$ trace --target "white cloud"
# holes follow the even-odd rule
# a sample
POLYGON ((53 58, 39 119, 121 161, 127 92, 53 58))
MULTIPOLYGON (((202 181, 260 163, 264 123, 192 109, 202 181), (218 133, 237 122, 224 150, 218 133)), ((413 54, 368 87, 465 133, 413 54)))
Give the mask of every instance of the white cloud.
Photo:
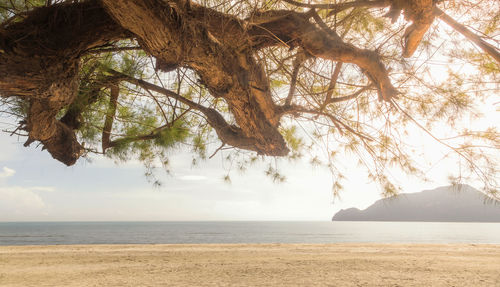
POLYGON ((13 176, 16 172, 16 171, 7 167, 3 167, 2 170, 2 172, 0 172, 0 178, 7 178, 13 176))
POLYGON ((0 221, 21 220, 39 220, 40 216, 44 216, 47 210, 47 206, 40 196, 28 188, 18 187, 0 187, 0 221))
POLYGON ((19 186, 10 186, 5 184, 5 180, 2 180, 13 176, 16 172, 15 170, 4 166, 0 171, 0 221, 23 221, 27 220, 32 221, 41 220, 42 217, 46 215, 48 209, 46 204, 42 198, 37 192, 51 192, 55 191, 55 188, 48 186, 29 186, 25 187, 19 186))

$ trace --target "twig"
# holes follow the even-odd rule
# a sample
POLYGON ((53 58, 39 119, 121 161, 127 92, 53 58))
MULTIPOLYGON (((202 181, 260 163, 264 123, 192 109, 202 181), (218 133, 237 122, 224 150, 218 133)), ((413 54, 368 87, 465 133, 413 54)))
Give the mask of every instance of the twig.
POLYGON ((221 143, 223 144, 218 148, 217 148, 213 154, 209 157, 209 159, 213 158, 218 152, 219 151, 225 146, 225 143, 221 143))
POLYGON ((116 52, 129 51, 138 50, 142 50, 143 48, 138 46, 136 47, 122 47, 104 48, 88 50, 87 53, 99 53, 116 52))
POLYGON ((102 148, 103 154, 111 143, 110 139, 112 127, 117 107, 117 102, 119 95, 119 88, 117 84, 110 85, 110 99, 107 113, 106 114, 104 126, 102 134, 102 148))
POLYGON ((286 106, 290 105, 293 97, 295 93, 298 74, 301 65, 305 60, 306 58, 304 52, 299 52, 293 62, 293 67, 291 79, 289 92, 287 97, 285 101, 285 106, 286 106))
POLYGON ((363 0, 336 4, 328 3, 330 4, 313 4, 303 3, 292 0, 283 0, 283 1, 298 7, 310 8, 319 9, 331 9, 335 10, 328 14, 330 16, 337 13, 350 8, 359 7, 384 7, 390 5, 390 1, 388 0, 364 1, 363 0))
POLYGON ((320 109, 321 113, 327 105, 331 102, 333 94, 338 78, 340 74, 342 65, 344 63, 340 62, 337 62, 331 77, 326 97, 324 102, 321 106, 320 109))

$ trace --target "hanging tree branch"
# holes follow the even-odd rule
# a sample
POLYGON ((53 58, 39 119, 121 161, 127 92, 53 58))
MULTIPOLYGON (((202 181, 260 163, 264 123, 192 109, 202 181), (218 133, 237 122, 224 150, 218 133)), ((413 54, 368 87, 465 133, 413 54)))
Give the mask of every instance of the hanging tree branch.
POLYGON ((296 57, 293 61, 293 67, 290 84, 289 92, 287 97, 285 101, 285 106, 289 106, 291 103, 296 89, 297 79, 300 67, 302 63, 306 60, 306 56, 304 52, 299 52, 296 57))
POLYGON ((331 77, 327 92, 326 97, 323 103, 320 108, 321 113, 332 100, 332 98, 341 70, 343 62, 337 62, 331 77))
POLYGON ((119 87, 116 83, 110 86, 110 98, 107 112, 105 117, 105 121, 102 134, 102 151, 104 152, 110 145, 110 139, 112 127, 117 107, 117 103, 119 95, 119 87))

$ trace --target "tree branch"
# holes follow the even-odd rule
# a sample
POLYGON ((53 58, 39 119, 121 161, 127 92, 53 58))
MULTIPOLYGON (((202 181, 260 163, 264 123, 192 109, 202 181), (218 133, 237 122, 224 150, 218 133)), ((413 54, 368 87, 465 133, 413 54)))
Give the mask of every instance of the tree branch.
POLYGON ((375 85, 378 91, 380 101, 381 100, 389 101, 399 93, 393 86, 389 78, 388 73, 377 52, 370 50, 358 48, 348 43, 343 42, 342 39, 333 36, 329 33, 309 22, 308 18, 309 13, 303 14, 291 11, 267 11, 253 16, 252 21, 256 21, 259 25, 251 25, 248 32, 252 37, 256 49, 265 47, 278 45, 281 42, 294 42, 305 50, 309 54, 316 57, 339 62, 352 63, 360 67, 363 72, 375 85), (269 36, 269 32, 282 40, 278 42, 269 36))
POLYGON ((127 51, 131 51, 142 50, 143 48, 139 46, 135 47, 117 47, 103 48, 91 49, 86 52, 89 53, 96 54, 99 53, 120 52, 127 51))
POLYGON ((27 145, 34 141, 40 141, 52 157, 67 165, 73 165, 85 151, 78 141, 72 127, 57 119, 57 115, 77 98, 80 57, 88 50, 121 39, 127 38, 130 34, 120 26, 116 24, 102 8, 98 0, 90 0, 81 2, 53 4, 49 7, 41 7, 28 11, 22 19, 3 25, 0 34, 0 94, 10 96, 18 96, 30 103, 26 121, 26 129, 29 133, 27 145))
POLYGON ((175 63, 190 68, 196 72, 200 81, 210 92, 212 96, 224 98, 238 126, 238 132, 246 138, 253 138, 256 142, 253 148, 264 154, 276 156, 286 155, 289 151, 283 138, 278 130, 279 118, 276 112, 276 106, 273 101, 269 84, 262 65, 254 59, 252 47, 248 45, 247 35, 242 21, 237 18, 194 3, 180 0, 176 3, 157 0, 128 1, 124 0, 102 0, 103 5, 118 23, 136 35, 144 48, 155 57, 169 63, 175 63))
POLYGON ((356 98, 362 93, 369 89, 372 86, 367 86, 360 89, 354 93, 350 95, 339 97, 335 97, 331 98, 328 104, 333 103, 335 103, 350 100, 356 98))
POLYGON ((303 3, 292 0, 283 0, 283 1, 298 7, 318 9, 332 9, 334 10, 327 15, 330 16, 334 14, 350 8, 361 7, 371 7, 369 8, 384 7, 390 5, 391 1, 387 0, 383 0, 367 1, 363 0, 336 4, 332 3, 326 4, 313 4, 303 3))
MULTIPOLYGON (((220 140, 224 143, 238 148, 255 151, 259 153, 264 152, 259 148, 258 139, 246 136, 240 128, 234 125, 228 124, 224 118, 214 109, 205 107, 186 98, 172 91, 142 80, 134 78, 116 71, 109 69, 108 71, 114 75, 119 76, 125 81, 143 88, 149 90, 159 93, 176 100, 188 106, 192 109, 199 111, 204 115, 208 123, 216 132, 220 140)), ((151 139, 151 135, 146 135, 140 138, 143 139, 151 139)))
POLYGON ((100 92, 103 87, 115 85, 120 81, 120 77, 112 76, 92 82, 90 82, 88 86, 84 86, 80 85, 80 92, 74 100, 68 107, 64 116, 59 120, 73 130, 79 129, 81 125, 81 115, 88 107, 96 102, 99 98, 100 92))
POLYGON ((293 68, 291 78, 290 87, 288 95, 285 101, 285 106, 287 106, 291 104, 293 97, 295 93, 298 74, 301 64, 306 60, 306 56, 303 52, 299 52, 293 62, 293 68))
POLYGON ((348 131, 353 134, 361 138, 370 141, 374 141, 372 140, 374 139, 369 136, 359 132, 355 130, 330 113, 323 112, 318 110, 314 110, 303 108, 299 106, 292 106, 283 113, 305 113, 323 116, 327 117, 337 128, 341 131, 341 130, 340 126, 348 131))
POLYGON ((148 134, 139 135, 135 136, 130 136, 121 138, 111 141, 110 140, 107 144, 105 149, 103 144, 103 153, 107 148, 112 148, 118 146, 123 143, 127 143, 140 141, 149 140, 157 138, 160 133, 164 130, 170 128, 167 124, 162 126, 154 129, 148 134))
POLYGON ((404 37, 405 42, 403 52, 403 57, 411 57, 414 53, 419 45, 425 34, 428 30, 432 24, 434 20, 433 5, 434 5, 433 0, 411 0, 413 1, 403 2, 408 4, 404 8, 405 14, 405 18, 414 22, 405 30, 404 37))
POLYGON ((327 105, 332 101, 333 92, 334 92, 337 81, 340 74, 342 65, 344 63, 340 62, 336 62, 335 68, 332 74, 327 92, 325 100, 321 106, 319 110, 320 111, 322 112, 327 105))
POLYGON ((460 33, 468 39, 477 45, 485 52, 492 57, 500 64, 500 54, 497 48, 486 42, 480 37, 468 29, 463 25, 459 23, 452 18, 443 11, 437 7, 434 7, 434 14, 454 29, 460 33))
POLYGON ((110 139, 112 127, 117 107, 117 103, 119 95, 119 87, 116 83, 110 86, 110 99, 107 112, 106 114, 105 121, 102 134, 102 148, 103 154, 110 145, 110 139))

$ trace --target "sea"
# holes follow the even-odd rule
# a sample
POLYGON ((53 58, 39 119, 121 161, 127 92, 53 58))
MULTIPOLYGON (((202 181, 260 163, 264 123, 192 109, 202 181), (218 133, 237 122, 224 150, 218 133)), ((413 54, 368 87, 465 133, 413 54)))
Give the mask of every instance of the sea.
POLYGON ((62 245, 85 244, 197 244, 226 243, 230 244, 243 243, 441 243, 500 244, 500 223, 419 222, 307 222, 231 221, 220 222, 0 222, 0 245, 62 245))

